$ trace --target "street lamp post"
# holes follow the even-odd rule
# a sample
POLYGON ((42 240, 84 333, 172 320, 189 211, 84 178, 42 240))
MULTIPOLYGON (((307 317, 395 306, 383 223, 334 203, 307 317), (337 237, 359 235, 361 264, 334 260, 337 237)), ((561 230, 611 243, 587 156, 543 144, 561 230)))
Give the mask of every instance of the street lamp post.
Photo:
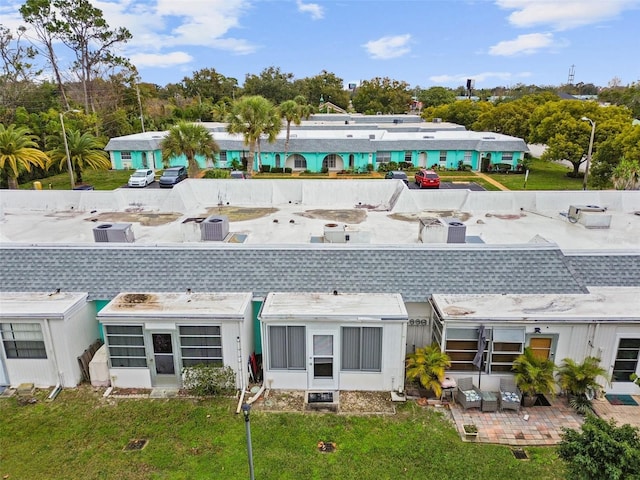
POLYGON ((247 446, 249 467, 250 475, 250 480, 255 480, 254 473, 252 447, 251 433, 250 426, 250 412, 251 406, 245 402, 242 406, 242 409, 245 421, 247 446))
POLYGON ((592 154, 596 122, 585 116, 580 119, 583 121, 587 121, 591 124, 592 130, 591 128, 591 133, 586 163, 584 176, 583 177, 583 190, 587 190, 587 182, 589 171, 592 154))
POLYGON ((72 112, 76 113, 80 110, 68 110, 64 112, 59 112, 60 119, 65 150, 66 156, 67 166, 70 178, 71 189, 73 190, 75 188, 75 184, 73 170, 71 161, 70 156, 64 123, 63 117, 67 113, 72 112))

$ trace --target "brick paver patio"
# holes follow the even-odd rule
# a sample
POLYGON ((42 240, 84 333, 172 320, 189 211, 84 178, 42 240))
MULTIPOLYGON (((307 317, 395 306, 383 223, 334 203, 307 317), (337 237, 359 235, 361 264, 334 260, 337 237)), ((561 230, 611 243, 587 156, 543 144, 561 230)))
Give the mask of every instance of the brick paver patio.
POLYGON ((551 406, 522 407, 519 412, 508 410, 493 412, 482 412, 478 409, 469 409, 465 411, 457 404, 450 405, 451 413, 461 436, 464 440, 463 424, 475 424, 478 429, 478 436, 474 441, 478 442, 524 446, 528 445, 549 446, 558 444, 561 440, 562 427, 579 429, 583 422, 583 417, 574 412, 564 398, 549 399, 551 406))

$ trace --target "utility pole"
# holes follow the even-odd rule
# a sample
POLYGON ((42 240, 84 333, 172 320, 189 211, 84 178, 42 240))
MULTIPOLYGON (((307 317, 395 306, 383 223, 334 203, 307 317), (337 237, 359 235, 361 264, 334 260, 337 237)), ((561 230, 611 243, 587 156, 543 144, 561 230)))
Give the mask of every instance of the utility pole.
POLYGON ((145 133, 145 130, 143 113, 140 95, 140 94, 137 82, 135 85, 136 89, 137 99, 139 107, 140 114, 140 118, 142 130, 142 133, 145 133))

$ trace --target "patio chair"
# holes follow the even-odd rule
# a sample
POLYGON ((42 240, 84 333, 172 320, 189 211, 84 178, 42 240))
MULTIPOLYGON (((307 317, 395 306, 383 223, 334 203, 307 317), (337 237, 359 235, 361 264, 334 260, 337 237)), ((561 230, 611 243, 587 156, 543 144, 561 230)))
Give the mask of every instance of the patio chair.
POLYGON ((522 395, 513 378, 500 378, 499 406, 500 410, 509 409, 514 410, 518 412, 520 410, 522 395))
POLYGON ((480 408, 482 399, 480 390, 474 386, 472 377, 465 377, 457 380, 457 385, 458 389, 456 395, 456 401, 466 410, 470 408, 480 408))

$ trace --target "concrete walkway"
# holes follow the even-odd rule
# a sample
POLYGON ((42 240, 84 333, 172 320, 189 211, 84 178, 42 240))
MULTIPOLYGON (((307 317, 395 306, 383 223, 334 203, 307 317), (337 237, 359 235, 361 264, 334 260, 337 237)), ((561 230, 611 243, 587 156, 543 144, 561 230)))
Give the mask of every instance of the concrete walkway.
POLYGON ((481 178, 491 184, 495 186, 501 190, 505 191, 509 190, 509 189, 491 177, 491 176, 481 172, 474 172, 476 176, 477 176, 481 178))
POLYGON ((583 417, 575 413, 573 409, 569 407, 565 399, 557 399, 550 400, 551 406, 540 406, 525 408, 521 408, 519 412, 508 410, 492 412, 482 412, 476 408, 465 411, 458 405, 454 404, 450 406, 452 415, 457 429, 463 440, 470 441, 518 446, 550 446, 558 444, 561 440, 562 428, 579 429, 583 422, 583 417), (479 434, 475 440, 466 440, 463 428, 464 424, 476 424, 479 434))

